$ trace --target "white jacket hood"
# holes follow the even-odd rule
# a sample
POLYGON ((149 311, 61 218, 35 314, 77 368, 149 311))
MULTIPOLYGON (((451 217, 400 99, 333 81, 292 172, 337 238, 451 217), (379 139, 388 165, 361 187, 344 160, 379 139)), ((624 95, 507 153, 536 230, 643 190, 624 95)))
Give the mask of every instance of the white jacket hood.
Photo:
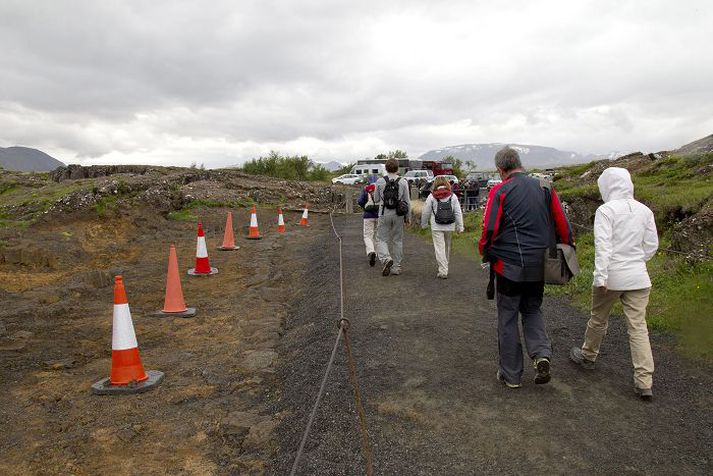
POLYGON ((630 174, 627 169, 616 167, 609 167, 603 171, 597 182, 603 201, 608 202, 612 200, 627 199, 632 199, 634 189, 630 174))

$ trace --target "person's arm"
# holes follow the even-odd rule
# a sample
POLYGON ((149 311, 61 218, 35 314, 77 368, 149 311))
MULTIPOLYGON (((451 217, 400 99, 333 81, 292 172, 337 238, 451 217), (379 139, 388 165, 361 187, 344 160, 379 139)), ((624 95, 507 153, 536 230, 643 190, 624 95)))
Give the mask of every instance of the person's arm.
POLYGON ((383 178, 379 178, 375 185, 374 200, 375 204, 380 204, 381 202, 381 198, 382 192, 385 182, 383 178))
POLYGON ((487 206, 484 216, 482 234, 478 244, 480 254, 487 258, 487 254, 490 247, 497 235, 499 228, 502 215, 502 204, 505 197, 501 189, 502 184, 499 184, 490 190, 487 206))
POLYGON ((645 261, 650 260, 655 254, 658 248, 659 244, 656 226, 653 213, 649 211, 646 224, 642 243, 642 247, 645 255, 644 257, 645 261))
POLYGON ((565 215, 558 197, 553 187, 550 191, 550 203, 551 217, 555 226, 555 229, 557 237, 557 243, 563 243, 574 247, 574 237, 572 229, 565 215))
POLYGON ((427 227, 432 212, 433 200, 431 194, 426 200, 422 209, 421 216, 421 228, 425 229, 427 227))
POLYGON ((408 208, 409 212, 411 208, 410 203, 410 190, 408 182, 406 180, 402 179, 402 181, 404 184, 401 189, 402 189, 404 198, 403 196, 402 200, 406 202, 408 206, 408 208))
POLYGON ((452 206, 454 207, 456 231, 460 233, 464 231, 463 215, 459 200, 451 200, 452 206))
POLYGON ((596 212, 595 216, 594 227, 595 264, 593 287, 606 287, 608 278, 608 267, 610 262, 612 251, 612 238, 613 230, 611 220, 600 208, 596 212))

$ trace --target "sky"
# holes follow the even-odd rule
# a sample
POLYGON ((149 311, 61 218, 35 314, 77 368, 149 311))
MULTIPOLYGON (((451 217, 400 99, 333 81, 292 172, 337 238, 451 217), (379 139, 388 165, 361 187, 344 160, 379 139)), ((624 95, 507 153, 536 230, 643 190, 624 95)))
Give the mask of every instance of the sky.
POLYGON ((66 163, 98 164, 125 163, 221 166, 236 165, 274 150, 284 154, 308 155, 312 160, 350 162, 398 148, 412 157, 449 145, 498 142, 549 146, 581 153, 597 153, 668 150, 713 133, 713 2, 702 0, 457 1, 215 0, 208 2, 173 0, 0 0, 0 147, 19 145, 37 148, 66 163))

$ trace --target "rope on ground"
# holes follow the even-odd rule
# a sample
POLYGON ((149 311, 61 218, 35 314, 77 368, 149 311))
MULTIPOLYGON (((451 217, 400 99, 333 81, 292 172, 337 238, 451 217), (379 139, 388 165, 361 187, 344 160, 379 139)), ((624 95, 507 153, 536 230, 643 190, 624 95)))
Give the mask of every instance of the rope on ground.
POLYGON ((340 340, 343 334, 345 341, 345 347, 350 373, 350 378, 352 385, 359 419, 363 454, 366 461, 367 476, 373 476, 373 461, 366 422, 366 418, 361 399, 356 370, 351 348, 351 341, 348 331, 350 323, 344 316, 344 285, 342 239, 336 229, 333 218, 334 208, 330 213, 330 220, 333 232, 337 239, 339 244, 340 293, 340 312, 339 331, 314 405, 291 470, 290 475, 295 475, 321 399, 326 387, 326 383, 333 363, 340 340))

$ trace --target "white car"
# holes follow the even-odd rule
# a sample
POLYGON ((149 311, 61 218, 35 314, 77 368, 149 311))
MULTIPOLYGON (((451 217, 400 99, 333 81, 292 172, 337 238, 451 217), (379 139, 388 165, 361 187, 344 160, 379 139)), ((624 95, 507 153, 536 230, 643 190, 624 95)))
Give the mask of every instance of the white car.
POLYGON ((459 183, 459 179, 454 175, 438 175, 446 178, 448 182, 459 183))
POLYGON ((410 170, 403 175, 403 178, 409 183, 423 179, 427 181, 433 180, 434 176, 432 170, 410 170))
POLYGON ((503 182, 502 181, 501 179, 489 179, 487 183, 487 189, 489 190, 493 188, 495 186, 503 182))
POLYGON ((339 176, 332 179, 332 184, 343 184, 352 185, 365 182, 365 178, 361 175, 353 174, 344 174, 339 176))

